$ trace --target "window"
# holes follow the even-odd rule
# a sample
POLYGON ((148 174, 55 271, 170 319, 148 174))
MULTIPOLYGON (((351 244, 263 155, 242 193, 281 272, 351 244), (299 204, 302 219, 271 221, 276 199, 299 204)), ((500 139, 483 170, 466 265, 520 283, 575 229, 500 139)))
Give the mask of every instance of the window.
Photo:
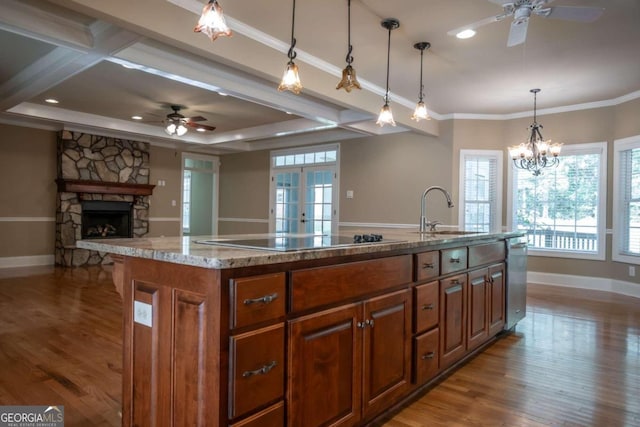
POLYGON ((540 176, 536 177, 530 172, 512 167, 512 229, 527 232, 530 255, 538 255, 603 260, 605 253, 606 166, 606 143, 564 145, 558 167, 544 170, 540 176))
POLYGON ((614 141, 614 179, 613 188, 614 192, 613 209, 613 244, 612 259, 617 261, 640 264, 640 136, 638 136, 614 141))
POLYGON ((502 224, 502 161, 503 151, 485 150, 461 150, 460 155, 459 215, 459 223, 466 230, 487 232, 500 231, 502 224))
POLYGON ((327 146, 305 147, 300 149, 282 150, 271 153, 271 190, 270 231, 277 233, 309 233, 323 235, 329 235, 337 230, 338 214, 338 177, 339 145, 335 144, 327 146))

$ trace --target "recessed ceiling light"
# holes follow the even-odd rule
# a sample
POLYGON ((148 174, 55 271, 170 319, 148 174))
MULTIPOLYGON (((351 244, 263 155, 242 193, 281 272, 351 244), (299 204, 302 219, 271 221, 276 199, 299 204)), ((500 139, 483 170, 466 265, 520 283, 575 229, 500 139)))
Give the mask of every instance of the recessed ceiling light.
POLYGON ((228 94, 223 92, 218 92, 219 95, 224 97, 228 96, 228 94))
POLYGON ((466 29, 456 34, 456 37, 460 39, 467 39, 473 37, 476 33, 477 32, 471 29, 466 29))
POLYGON ((141 120, 144 118, 141 116, 135 115, 130 117, 132 118, 130 119, 137 120, 141 120))
POLYGON ((206 129, 205 129, 201 127, 197 128, 196 127, 196 131, 201 132, 205 132, 206 129))
POLYGON ((57 104, 60 102, 56 99, 52 98, 47 98, 49 99, 45 99, 46 104, 47 103, 53 104, 57 104))

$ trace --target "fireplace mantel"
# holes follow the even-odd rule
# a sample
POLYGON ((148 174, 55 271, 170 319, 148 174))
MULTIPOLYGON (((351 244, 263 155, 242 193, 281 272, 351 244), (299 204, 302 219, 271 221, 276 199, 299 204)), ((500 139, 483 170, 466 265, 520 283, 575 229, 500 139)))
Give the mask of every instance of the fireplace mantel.
POLYGON ((91 193, 98 194, 118 194, 123 195, 146 196, 152 194, 155 185, 145 184, 129 183, 109 182, 86 180, 56 179, 57 187, 59 192, 91 193))

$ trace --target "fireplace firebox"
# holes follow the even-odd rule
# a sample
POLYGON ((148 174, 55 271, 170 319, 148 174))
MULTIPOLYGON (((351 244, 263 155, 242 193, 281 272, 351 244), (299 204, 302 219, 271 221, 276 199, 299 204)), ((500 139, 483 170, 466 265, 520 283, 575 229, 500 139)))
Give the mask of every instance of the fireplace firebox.
POLYGON ((112 238, 128 238, 133 236, 133 223, 132 218, 133 204, 129 202, 119 201, 106 201, 102 200, 98 201, 82 201, 82 239, 112 238))

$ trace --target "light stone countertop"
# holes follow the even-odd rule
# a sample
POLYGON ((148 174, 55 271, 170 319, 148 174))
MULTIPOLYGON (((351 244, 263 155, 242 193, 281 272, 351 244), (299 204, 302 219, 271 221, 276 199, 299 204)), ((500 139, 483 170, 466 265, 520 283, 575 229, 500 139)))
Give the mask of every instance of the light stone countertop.
MULTIPOLYGON (((434 246, 457 243, 461 245, 476 244, 491 240, 522 236, 523 232, 513 232, 458 234, 419 233, 411 229, 349 228, 339 230, 338 235, 352 237, 356 234, 381 234, 387 242, 367 243, 333 247, 288 251, 282 251, 251 249, 196 243, 202 240, 234 240, 276 237, 276 234, 256 234, 201 236, 116 239, 95 239, 78 241, 77 246, 81 248, 132 257, 137 257, 193 266, 218 269, 235 268, 351 255, 423 248, 427 250, 434 246)), ((292 237, 309 235, 288 234, 292 237)))

